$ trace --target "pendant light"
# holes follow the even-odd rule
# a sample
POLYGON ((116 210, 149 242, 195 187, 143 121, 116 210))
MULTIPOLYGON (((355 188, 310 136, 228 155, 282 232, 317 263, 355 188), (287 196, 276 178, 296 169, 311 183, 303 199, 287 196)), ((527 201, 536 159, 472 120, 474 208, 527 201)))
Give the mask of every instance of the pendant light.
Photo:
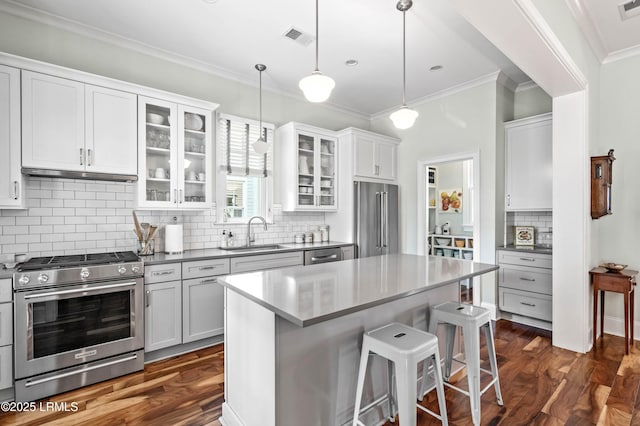
POLYGON ((390 115, 390 118, 397 129, 407 129, 413 126, 418 115, 418 112, 408 107, 406 104, 405 94, 406 90, 406 11, 412 7, 412 0, 401 0, 397 3, 396 8, 403 13, 403 48, 403 88, 402 97, 403 103, 401 108, 390 115))
POLYGON ((318 103, 326 101, 329 97, 332 91, 335 86, 335 82, 332 78, 325 75, 320 72, 318 66, 318 0, 316 0, 316 36, 315 69, 312 74, 299 81, 299 86, 308 101, 318 103))
POLYGON ((252 145, 255 152, 262 155, 267 153, 270 147, 264 137, 264 130, 262 124, 262 71, 266 70, 266 66, 262 64, 256 64, 255 67, 259 72, 259 111, 259 119, 260 123, 259 128, 260 136, 252 145))

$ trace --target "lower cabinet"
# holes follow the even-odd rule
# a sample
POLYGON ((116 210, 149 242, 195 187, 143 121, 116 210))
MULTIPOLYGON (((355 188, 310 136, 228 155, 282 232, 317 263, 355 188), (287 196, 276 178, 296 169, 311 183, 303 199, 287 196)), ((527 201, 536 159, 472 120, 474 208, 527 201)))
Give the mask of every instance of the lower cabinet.
POLYGON ((12 300, 13 292, 12 279, 2 279, 0 282, 0 390, 8 389, 13 387, 13 305, 12 300))
POLYGON ((145 352, 149 352, 171 346, 177 345, 182 343, 182 281, 170 281, 145 285, 145 352))
POLYGON ((549 322, 552 322, 552 280, 551 255, 538 253, 524 253, 515 251, 499 250, 497 256, 500 267, 498 284, 499 306, 500 310, 549 322))
POLYGON ((216 276, 228 274, 230 270, 229 258, 204 260, 162 265, 153 265, 145 267, 145 352, 150 352, 165 348, 195 341, 222 334, 224 329, 223 315, 224 303, 222 286, 218 284, 216 276))
POLYGON ((231 259, 231 273, 238 273, 270 269, 292 266, 303 265, 304 261, 304 251, 294 251, 296 252, 291 252, 272 254, 256 255, 239 257, 231 259))

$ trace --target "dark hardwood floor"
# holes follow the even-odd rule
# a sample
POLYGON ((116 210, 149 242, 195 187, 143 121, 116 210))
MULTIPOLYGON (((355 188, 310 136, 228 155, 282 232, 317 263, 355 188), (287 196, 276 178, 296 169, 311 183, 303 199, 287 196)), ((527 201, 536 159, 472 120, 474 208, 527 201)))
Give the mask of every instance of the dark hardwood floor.
MULTIPOLYGON (((496 326, 496 345, 504 407, 499 407, 495 402, 495 392, 491 389, 482 397, 482 425, 640 425, 640 343, 636 342, 630 356, 624 356, 624 338, 607 335, 597 343, 605 345, 587 354, 579 354, 552 347, 549 332, 500 320, 496 326)), ((218 425, 223 399, 223 345, 217 346, 147 365, 144 371, 55 396, 43 401, 78 403, 78 411, 74 413, 56 411, 21 413, 5 413, 0 416, 0 425, 198 425, 218 425)), ((448 417, 452 425, 471 425, 468 399, 450 389, 446 389, 448 417)), ((419 411, 418 425, 439 425, 438 421, 419 411)), ((422 403, 437 411, 434 391, 422 403)), ((463 371, 453 378, 462 387, 466 387, 466 378, 463 371)), ((486 360, 486 349, 481 356, 486 360)))

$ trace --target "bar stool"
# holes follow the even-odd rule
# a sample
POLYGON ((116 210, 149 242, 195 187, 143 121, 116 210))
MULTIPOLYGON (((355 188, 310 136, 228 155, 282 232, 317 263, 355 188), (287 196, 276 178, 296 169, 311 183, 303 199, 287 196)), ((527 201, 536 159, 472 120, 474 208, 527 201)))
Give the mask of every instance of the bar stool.
POLYGON ((395 417, 391 362, 395 366, 396 374, 397 407, 400 418, 403 425, 416 425, 416 406, 422 410, 441 420, 443 425, 448 425, 447 415, 437 337, 432 334, 398 323, 393 323, 364 333, 357 385, 356 398, 354 409, 353 426, 364 425, 359 419, 362 396, 368 361, 370 351, 388 360, 388 386, 389 420, 394 421, 395 417), (419 362, 425 360, 424 365, 433 363, 435 375, 435 386, 438 397, 440 415, 416 403, 417 395, 417 367, 419 362))
MULTIPOLYGON (((480 397, 494 384, 498 405, 502 406, 503 404, 500 388, 490 312, 486 309, 477 306, 455 302, 448 302, 436 306, 431 309, 431 318, 429 322, 429 332, 435 334, 439 323, 444 323, 446 331, 445 338, 445 352, 444 369, 445 385, 458 391, 469 397, 473 424, 480 425, 481 413, 481 406, 480 397), (453 385, 448 382, 451 372, 455 331, 458 326, 462 328, 469 390, 468 392, 453 385), (480 368, 480 338, 479 333, 481 327, 485 334, 491 371, 480 368), (493 379, 484 389, 480 390, 480 371, 492 375, 493 379)), ((425 365, 423 369, 423 387, 428 367, 425 365)), ((424 387, 420 394, 424 394, 424 387)))

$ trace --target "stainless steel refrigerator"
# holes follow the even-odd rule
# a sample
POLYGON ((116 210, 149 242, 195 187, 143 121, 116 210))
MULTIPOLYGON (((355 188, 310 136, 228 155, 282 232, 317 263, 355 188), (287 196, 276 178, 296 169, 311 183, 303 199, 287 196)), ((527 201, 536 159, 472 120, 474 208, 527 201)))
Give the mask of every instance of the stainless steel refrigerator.
POLYGON ((365 257, 398 252, 398 185, 355 181, 354 186, 354 242, 356 243, 357 257, 365 257))

